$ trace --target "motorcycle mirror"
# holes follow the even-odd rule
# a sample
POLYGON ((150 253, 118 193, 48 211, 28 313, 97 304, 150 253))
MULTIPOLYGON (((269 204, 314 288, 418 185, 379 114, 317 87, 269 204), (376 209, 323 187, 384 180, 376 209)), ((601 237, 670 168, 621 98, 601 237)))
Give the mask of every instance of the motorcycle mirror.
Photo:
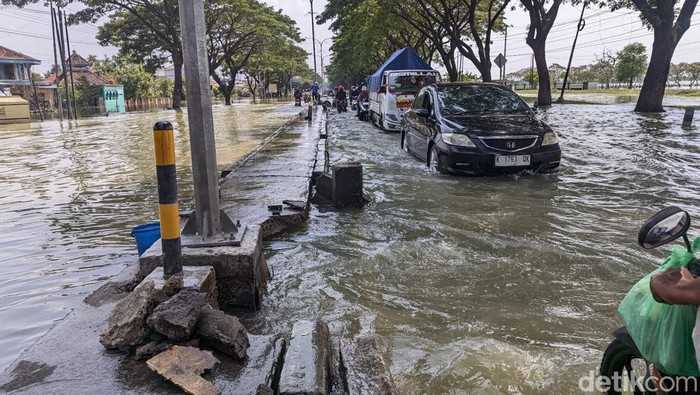
POLYGON ((654 215, 645 222, 641 228, 638 237, 638 242, 640 246, 646 249, 652 249, 668 243, 682 236, 686 242, 687 247, 690 248, 686 233, 690 226, 690 217, 687 212, 675 206, 671 206, 663 209, 654 215))

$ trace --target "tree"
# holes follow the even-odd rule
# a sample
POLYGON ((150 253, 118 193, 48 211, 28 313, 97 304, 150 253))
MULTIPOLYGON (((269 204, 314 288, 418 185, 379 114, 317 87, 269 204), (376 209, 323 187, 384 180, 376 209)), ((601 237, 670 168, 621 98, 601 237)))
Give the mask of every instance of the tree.
POLYGON ((669 76, 677 87, 681 88, 681 81, 688 79, 688 73, 687 71, 688 67, 688 63, 682 63, 678 64, 671 64, 670 69, 669 76))
MULTIPOLYGON (((287 40, 296 43, 302 42, 294 20, 281 13, 254 0, 209 0, 206 7, 207 34, 210 74, 217 83, 227 105, 231 104, 230 98, 235 86, 235 77, 247 64, 250 58, 265 42, 275 38, 287 40)), ((282 45, 277 52, 288 52, 288 45, 282 45)), ((298 56, 293 57, 295 62, 305 62, 298 56)), ((298 46, 297 50, 303 52, 298 46)))
POLYGON ((615 69, 615 78, 619 81, 628 81, 628 89, 631 89, 634 80, 643 74, 646 67, 647 58, 646 51, 646 47, 640 43, 633 43, 626 46, 620 51, 617 54, 617 63, 615 69))
POLYGON ((545 7, 548 0, 520 0, 521 3, 528 12, 530 21, 526 38, 526 43, 532 48, 536 64, 539 84, 537 104, 541 106, 547 106, 551 105, 551 86, 546 58, 546 43, 547 37, 555 21, 560 6, 563 0, 553 0, 548 11, 545 7))
POLYGON ((395 16, 389 6, 393 4, 382 0, 330 0, 318 18, 318 24, 333 20, 330 26, 335 35, 331 49, 333 56, 327 70, 327 76, 332 84, 359 85, 366 81, 366 77, 375 71, 393 52, 406 46, 410 46, 425 60, 432 61, 436 50, 431 40, 422 32, 413 28, 404 20, 395 16))
POLYGON ((649 64, 635 110, 641 112, 664 112, 662 104, 670 68, 671 59, 677 45, 690 26, 691 17, 699 0, 611 0, 611 8, 615 10, 623 8, 634 8, 640 12, 640 18, 654 33, 654 40, 649 64))
POLYGON ((109 15, 109 22, 101 27, 97 36, 102 45, 111 44, 120 48, 120 54, 135 61, 142 61, 146 59, 148 69, 163 65, 168 56, 173 63, 175 77, 172 104, 172 108, 180 108, 183 94, 183 82, 182 78, 183 58, 182 48, 179 31, 179 10, 177 0, 83 0, 86 8, 73 15, 71 19, 83 22, 97 22, 101 17, 109 15))
POLYGON ((592 79, 596 80, 600 83, 605 85, 606 88, 610 89, 610 82, 613 80, 615 71, 615 66, 617 62, 617 58, 609 51, 602 54, 599 58, 596 55, 597 62, 591 65, 591 69, 592 79))

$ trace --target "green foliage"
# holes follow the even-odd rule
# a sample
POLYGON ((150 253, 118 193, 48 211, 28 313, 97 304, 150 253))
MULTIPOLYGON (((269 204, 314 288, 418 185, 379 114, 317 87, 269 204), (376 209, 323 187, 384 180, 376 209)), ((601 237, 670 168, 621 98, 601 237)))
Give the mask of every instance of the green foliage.
POLYGON ((631 88, 633 80, 641 76, 646 69, 648 58, 646 54, 646 47, 640 43, 633 43, 626 46, 620 51, 617 54, 617 63, 615 69, 615 78, 619 81, 629 81, 629 88, 631 88))
POLYGON ((87 80, 85 76, 81 76, 80 78, 75 81, 75 99, 77 107, 97 107, 99 104, 99 98, 101 93, 102 85, 91 85, 87 80))
POLYGON ((158 78, 152 73, 146 70, 143 64, 130 63, 117 55, 117 56, 100 60, 93 56, 88 58, 92 64, 92 68, 95 73, 104 77, 113 79, 116 83, 124 86, 124 91, 125 99, 141 98, 142 99, 162 97, 171 97, 174 87, 174 82, 166 78, 158 78))

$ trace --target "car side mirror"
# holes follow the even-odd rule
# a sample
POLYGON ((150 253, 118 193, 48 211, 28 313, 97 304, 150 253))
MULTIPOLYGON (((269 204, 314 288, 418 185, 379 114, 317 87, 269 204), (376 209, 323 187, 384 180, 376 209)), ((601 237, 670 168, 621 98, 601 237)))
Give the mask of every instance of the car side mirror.
POLYGON ((380 93, 386 93, 386 85, 382 85, 381 87, 380 85, 379 92, 380 93))
POLYGON ((415 110, 416 115, 423 118, 428 118, 430 114, 430 113, 427 109, 421 108, 415 110))
POLYGON ((645 222, 641 228, 638 237, 638 242, 644 249, 651 249, 668 243, 682 236, 686 239, 686 246, 690 248, 689 242, 687 239, 686 233, 690 226, 690 217, 687 212, 675 206, 671 206, 663 209, 654 215, 645 222))

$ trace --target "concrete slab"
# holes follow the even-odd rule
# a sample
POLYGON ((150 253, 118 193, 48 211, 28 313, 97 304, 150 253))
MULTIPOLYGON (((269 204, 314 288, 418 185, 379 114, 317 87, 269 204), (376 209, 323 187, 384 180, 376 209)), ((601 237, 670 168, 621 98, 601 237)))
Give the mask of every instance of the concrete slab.
POLYGON ((284 360, 282 371, 279 382, 279 395, 325 395, 330 393, 330 341, 327 324, 319 321, 304 321, 295 322, 292 332, 292 336, 284 360))
MULTIPOLYGON (((241 245, 236 247, 232 246, 199 248, 183 248, 182 252, 183 260, 183 267, 194 266, 213 266, 216 278, 220 306, 254 309, 258 308, 270 276, 269 269, 263 254, 262 245, 262 235, 260 226, 248 226, 241 240, 241 245)), ((162 249, 158 241, 140 257, 141 275, 148 275, 157 267, 162 267, 162 249)))
POLYGON ((376 339, 372 337, 362 337, 352 340, 340 340, 340 346, 341 370, 343 373, 346 390, 347 395, 396 395, 398 392, 390 371, 383 358, 382 352, 376 339))

